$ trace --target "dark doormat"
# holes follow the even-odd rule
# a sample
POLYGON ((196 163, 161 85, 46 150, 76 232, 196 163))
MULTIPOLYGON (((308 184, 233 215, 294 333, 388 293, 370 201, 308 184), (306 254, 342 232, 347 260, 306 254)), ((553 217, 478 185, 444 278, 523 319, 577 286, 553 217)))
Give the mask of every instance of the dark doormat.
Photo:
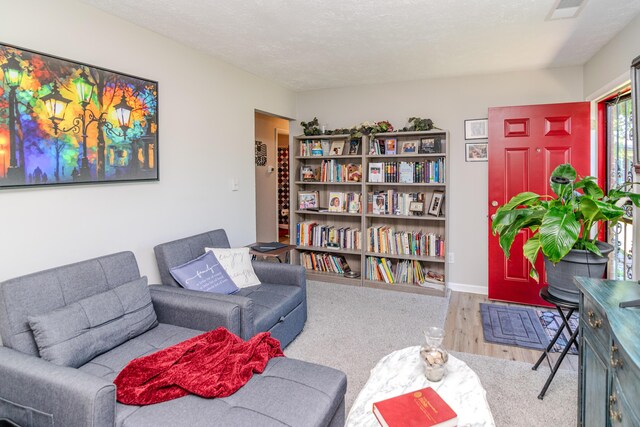
MULTIPOLYGON (((484 340, 488 342, 534 349, 543 350, 554 336, 562 321, 558 313, 547 310, 537 310, 533 308, 486 303, 480 303, 482 319, 484 340)), ((569 335, 566 327, 551 351, 560 353, 568 340, 569 335)), ((572 316, 569 322, 573 331, 578 325, 577 313, 572 316)), ((569 354, 577 354, 573 345, 569 354)))

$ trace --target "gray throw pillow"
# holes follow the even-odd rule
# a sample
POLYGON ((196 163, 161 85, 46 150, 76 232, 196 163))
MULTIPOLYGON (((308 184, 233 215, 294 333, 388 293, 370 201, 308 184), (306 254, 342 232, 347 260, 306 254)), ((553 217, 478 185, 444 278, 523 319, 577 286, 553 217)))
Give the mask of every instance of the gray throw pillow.
POLYGON ((146 276, 105 292, 94 295, 45 314, 27 317, 41 357, 60 366, 79 367, 101 354, 106 352, 156 326, 158 322, 152 303, 146 276))
POLYGON ((184 264, 170 269, 170 273, 179 284, 183 287, 189 289, 222 294, 232 294, 238 291, 239 289, 213 253, 207 251, 199 257, 184 264))

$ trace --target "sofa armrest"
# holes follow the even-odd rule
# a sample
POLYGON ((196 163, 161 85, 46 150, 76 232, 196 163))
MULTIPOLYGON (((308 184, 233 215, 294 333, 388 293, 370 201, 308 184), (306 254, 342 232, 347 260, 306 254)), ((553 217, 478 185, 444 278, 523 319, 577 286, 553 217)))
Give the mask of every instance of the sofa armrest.
POLYGON ((260 281, 263 283, 297 286, 302 288, 306 293, 306 271, 303 266, 280 263, 257 261, 252 261, 253 268, 260 281))
POLYGON ((241 296, 217 294, 162 285, 151 285, 150 290, 152 300, 159 322, 198 330, 207 331, 223 327, 245 339, 245 334, 250 332, 253 337, 253 301, 241 296), (250 325, 245 325, 246 318, 251 318, 250 325))
POLYGON ((116 389, 114 384, 102 378, 91 375, 74 368, 59 366, 40 358, 25 354, 9 348, 0 346, 0 419, 7 418, 18 425, 57 426, 79 427, 88 426, 113 426, 115 421, 116 389))

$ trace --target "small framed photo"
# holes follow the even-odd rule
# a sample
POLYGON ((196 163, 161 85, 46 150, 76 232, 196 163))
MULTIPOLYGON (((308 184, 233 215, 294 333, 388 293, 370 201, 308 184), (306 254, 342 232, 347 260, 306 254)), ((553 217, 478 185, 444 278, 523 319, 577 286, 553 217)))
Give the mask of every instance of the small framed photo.
POLYGON ((488 139, 488 119, 484 119, 478 119, 466 120, 464 121, 465 129, 465 140, 488 139))
POLYGON ((330 151, 330 155, 342 155, 343 153, 344 148, 345 144, 345 141, 333 141, 331 145, 330 151))
POLYGON ((488 161, 488 143, 485 142, 481 143, 465 143, 465 161, 470 162, 484 162, 488 161))
POLYGON ((402 144, 401 153, 404 154, 416 154, 418 151, 417 144, 418 146, 418 141, 412 141, 414 140, 410 141, 403 141, 402 144))
POLYGON ((411 201, 409 205, 409 211, 411 212, 415 215, 422 215, 424 212, 424 202, 415 201, 411 201))
POLYGON ((428 214, 435 216, 440 216, 442 210, 444 198, 444 192, 440 191, 434 191, 428 210, 428 214))
POLYGON ((372 211, 373 214, 385 214, 387 213, 386 209, 387 201, 387 195, 383 193, 377 193, 379 194, 374 194, 374 198, 373 202, 372 211))
POLYGON ((319 195, 317 191, 298 191, 298 206, 299 210, 310 210, 319 208, 318 201, 318 197, 319 195))
POLYGON ((354 139, 350 141, 349 148, 349 155, 357 155, 359 151, 360 141, 359 139, 354 139))
POLYGON ((418 150, 419 154, 426 154, 435 153, 436 151, 436 139, 432 137, 433 138, 423 138, 420 140, 420 144, 418 150))
POLYGON ((385 151, 384 153, 388 155, 395 155, 397 152, 397 139, 393 138, 390 138, 385 140, 385 151))
POLYGON ((328 207, 329 212, 344 212, 345 200, 345 193, 341 192, 330 192, 329 195, 329 209, 328 207))

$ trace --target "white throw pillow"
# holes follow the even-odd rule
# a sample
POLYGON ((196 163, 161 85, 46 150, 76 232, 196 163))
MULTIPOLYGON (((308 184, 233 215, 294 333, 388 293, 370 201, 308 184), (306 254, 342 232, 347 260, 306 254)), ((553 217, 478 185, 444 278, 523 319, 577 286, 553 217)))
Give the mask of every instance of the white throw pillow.
POLYGON ((215 256, 222 267, 227 273, 239 288, 243 288, 260 284, 261 282, 256 275, 251 262, 251 257, 248 246, 240 248, 205 248, 206 251, 211 251, 215 256))

